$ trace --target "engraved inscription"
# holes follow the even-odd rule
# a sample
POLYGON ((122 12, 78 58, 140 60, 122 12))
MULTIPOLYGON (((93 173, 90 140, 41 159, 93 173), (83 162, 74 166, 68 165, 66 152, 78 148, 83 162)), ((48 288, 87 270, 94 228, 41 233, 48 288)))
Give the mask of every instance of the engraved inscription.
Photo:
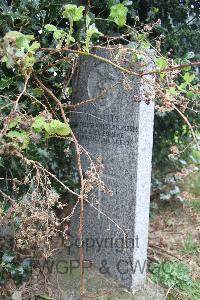
POLYGON ((92 142, 98 144, 103 144, 130 146, 134 143, 134 137, 133 133, 138 133, 138 128, 131 124, 124 124, 120 119, 120 115, 108 114, 99 114, 93 115, 82 114, 77 121, 73 125, 79 127, 78 136, 79 140, 83 140, 88 143, 92 142))

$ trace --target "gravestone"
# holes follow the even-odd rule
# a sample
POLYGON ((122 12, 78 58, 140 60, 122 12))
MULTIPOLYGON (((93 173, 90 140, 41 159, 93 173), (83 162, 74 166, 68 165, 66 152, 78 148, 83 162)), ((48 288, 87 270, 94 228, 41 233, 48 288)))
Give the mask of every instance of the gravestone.
MULTIPOLYGON (((109 64, 92 57, 81 57, 79 67, 73 81, 73 102, 77 103, 89 99, 93 99, 86 104, 78 106, 72 114, 72 125, 79 142, 91 155, 91 159, 101 158, 104 166, 102 179, 113 192, 111 197, 101 191, 93 192, 89 199, 91 204, 85 202, 84 209, 83 247, 84 251, 84 259, 94 262, 102 274, 109 274, 130 290, 134 290, 144 282, 146 274, 149 213, 150 195, 151 165, 153 134, 154 105, 153 101, 154 95, 153 83, 155 79, 154 75, 136 76, 130 76, 109 64)), ((142 70, 146 72, 154 69, 154 51, 147 50, 142 68, 140 64, 132 63, 132 53, 126 49, 127 54, 122 54, 123 67, 131 68, 136 72, 142 70)), ((78 258, 79 254, 78 232, 79 228, 79 206, 77 206, 71 221, 71 254, 78 258)), ((116 63, 123 50, 107 50, 97 49, 94 54, 111 60, 116 63)), ((88 160, 84 157, 83 162, 84 171, 88 165, 88 160)))

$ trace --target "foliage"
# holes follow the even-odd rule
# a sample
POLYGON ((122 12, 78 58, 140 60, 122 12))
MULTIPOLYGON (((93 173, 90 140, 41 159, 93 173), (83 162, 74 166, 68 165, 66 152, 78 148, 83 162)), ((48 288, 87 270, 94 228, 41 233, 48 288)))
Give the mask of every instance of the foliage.
POLYGON ((199 282, 192 280, 191 273, 191 268, 188 266, 180 262, 173 260, 174 261, 158 262, 151 265, 150 269, 152 273, 152 277, 155 282, 158 282, 168 287, 169 288, 176 288, 186 293, 190 300, 195 300, 199 299, 200 293, 199 282))
MULTIPOLYGON (((162 55, 158 46, 164 29, 166 36, 175 25, 163 12, 166 7, 164 0, 158 9, 158 1, 153 1, 152 6, 143 12, 141 1, 95 1, 92 7, 80 5, 77 0, 67 4, 65 0, 50 1, 42 0, 24 1, 26 0, 7 1, 3 0, 0 5, 0 34, 1 38, 0 51, 1 62, 0 79, 0 130, 0 178, 4 178, 5 182, 0 180, 1 209, 1 224, 14 225, 16 242, 15 246, 18 251, 34 249, 36 255, 47 256, 53 254, 54 239, 61 230, 66 236, 68 217, 63 212, 68 203, 86 199, 90 191, 97 187, 108 192, 99 175, 101 168, 100 162, 91 162, 88 172, 84 175, 80 166, 81 154, 89 155, 80 147, 71 127, 69 117, 73 110, 71 105, 72 79, 76 67, 79 54, 91 55, 91 48, 102 44, 125 44, 132 55, 133 62, 143 64, 145 50, 153 47, 157 49, 156 68, 155 72, 159 75, 155 86, 157 94, 157 112, 155 135, 156 143, 154 151, 157 165, 163 160, 168 163, 169 145, 176 143, 183 149, 194 138, 185 124, 178 116, 178 110, 183 115, 191 102, 194 111, 197 107, 197 96, 198 84, 195 69, 190 66, 173 71, 172 64, 189 63, 196 57, 188 47, 186 52, 179 49, 172 53, 169 48, 173 46, 173 38, 166 37, 166 42, 161 45, 162 55), (158 17, 162 17, 163 28, 158 21, 158 17), (159 33, 157 44, 153 39, 159 33), (138 14, 143 24, 138 24, 138 14), (78 171, 74 164, 78 161, 78 171), (134 29, 135 25, 139 26, 139 30, 134 29), (170 59, 166 56, 170 50, 170 59), (183 51, 183 58, 178 57, 183 51)), ((23 272, 13 258, 9 263, 3 261, 3 269, 23 278, 23 272)), ((175 19, 185 15, 189 11, 186 4, 176 12, 177 3, 174 3, 170 18, 175 19)), ((187 280, 186 271, 175 266, 179 270, 170 280, 181 284, 182 277, 178 274, 182 272, 187 280)), ((114 66, 118 69, 123 62, 120 48, 114 66)), ((123 68, 125 76, 134 70, 123 68)), ((196 126, 196 117, 192 114, 192 123, 196 126)), ((2 260, 6 257, 2 252, 2 260)), ((191 29, 185 24, 187 30, 191 29)))
POLYGON ((124 6, 125 5, 118 3, 120 4, 118 4, 111 6, 110 16, 109 14, 109 16, 111 20, 115 20, 114 21, 119 27, 123 27, 126 23, 126 19, 128 11, 128 8, 124 6))
POLYGON ((193 240, 191 236, 188 236, 184 243, 182 248, 182 252, 188 255, 197 254, 198 252, 198 243, 193 240))
POLYGON ((20 263, 17 262, 17 257, 16 253, 7 250, 1 255, 0 262, 0 286, 2 286, 5 282, 7 277, 9 276, 13 279, 16 284, 21 284, 23 280, 25 280, 28 276, 30 272, 31 267, 31 263, 30 259, 26 258, 20 263))

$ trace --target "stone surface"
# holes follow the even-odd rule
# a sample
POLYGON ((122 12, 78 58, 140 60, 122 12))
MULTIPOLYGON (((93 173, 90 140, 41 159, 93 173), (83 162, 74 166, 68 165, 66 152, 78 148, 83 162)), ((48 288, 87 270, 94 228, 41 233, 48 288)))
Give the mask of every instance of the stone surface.
MULTIPOLYGON (((91 154, 92 160, 101 157, 104 167, 102 178, 105 183, 113 192, 112 198, 99 191, 91 195, 90 200, 91 205, 87 203, 84 209, 84 238, 83 242, 85 259, 93 261, 101 273, 110 275, 132 291, 144 282, 146 274, 150 192, 151 164, 153 133, 154 103, 150 101, 154 96, 153 84, 154 76, 147 75, 144 79, 137 76, 128 76, 110 65, 94 58, 81 58, 79 69, 74 79, 74 103, 97 97, 103 91, 107 91, 103 96, 90 103, 78 107, 72 116, 72 122, 80 144, 91 154)), ((71 224, 71 254, 78 258, 79 252, 78 238, 79 220, 79 209, 77 205, 71 224)), ((149 51, 145 60, 146 66, 144 71, 154 69, 153 58, 154 53, 149 51)), ((119 52, 113 52, 98 50, 95 54, 105 57, 110 58, 114 61, 119 52)), ((131 68, 131 56, 127 53, 125 65, 131 68)), ((88 162, 86 158, 82 162, 86 171, 88 162)))
MULTIPOLYGON (((98 270, 94 267, 90 268, 85 270, 84 278, 85 284, 85 294, 84 299, 87 300, 91 299, 108 300, 163 300, 165 296, 166 292, 162 287, 158 285, 153 283, 148 277, 145 282, 141 290, 131 292, 125 289, 121 285, 116 283, 113 279, 106 275, 100 274, 98 270)), ((55 268, 54 275, 57 279, 57 283, 62 296, 62 300, 80 300, 80 287, 81 283, 80 278, 81 278, 80 269, 76 268, 70 268, 70 264, 71 265, 75 266, 73 258, 69 256, 68 256, 64 252, 60 253, 55 261, 54 268, 55 268)))

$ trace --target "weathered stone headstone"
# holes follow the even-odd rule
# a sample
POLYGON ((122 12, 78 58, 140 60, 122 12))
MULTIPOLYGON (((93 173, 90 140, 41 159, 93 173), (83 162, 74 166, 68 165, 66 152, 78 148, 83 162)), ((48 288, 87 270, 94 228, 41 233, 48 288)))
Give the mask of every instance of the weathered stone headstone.
MULTIPOLYGON (((75 103, 88 99, 98 98, 77 108, 72 115, 72 122, 75 127, 75 133, 80 143, 91 155, 92 159, 102 157, 104 168, 102 178, 105 183, 113 192, 112 198, 101 192, 91 195, 90 199, 92 206, 85 202, 84 215, 84 237, 83 244, 85 260, 93 261, 101 273, 108 274, 117 279, 125 286, 130 289, 135 289, 144 282, 146 270, 150 193, 151 165, 153 134, 154 104, 152 100, 154 96, 153 82, 155 77, 149 74, 142 78, 137 76, 129 76, 114 67, 95 58, 82 57, 78 71, 75 76, 73 84, 74 93, 73 98, 75 103), (97 97, 103 91, 107 91, 101 98, 97 97)), ((79 223, 79 209, 78 205, 71 221, 71 254, 78 257, 79 253, 78 235, 79 223)), ((155 53, 150 50, 146 54, 144 71, 151 71, 154 67, 153 58, 155 53)), ((95 54, 115 61, 118 50, 113 52, 98 50, 95 54)), ((131 53, 124 56, 124 65, 128 68, 133 68, 131 61, 131 53)), ((88 159, 84 159, 83 164, 86 169, 88 159)), ((142 70, 137 66, 134 71, 142 70)))

